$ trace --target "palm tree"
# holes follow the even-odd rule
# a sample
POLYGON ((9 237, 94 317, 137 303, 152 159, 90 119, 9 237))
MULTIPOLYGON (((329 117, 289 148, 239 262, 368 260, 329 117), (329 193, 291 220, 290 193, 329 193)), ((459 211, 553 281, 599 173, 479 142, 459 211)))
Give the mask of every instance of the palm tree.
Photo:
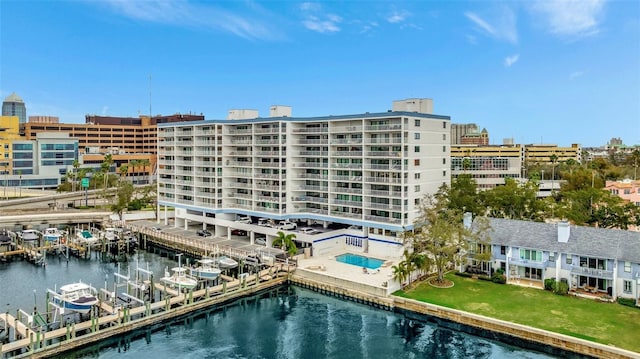
POLYGON ((17 173, 19 176, 19 189, 20 193, 19 196, 21 199, 21 186, 22 174, 22 170, 18 170, 17 173))
POLYGON ((405 261, 400 261, 397 266, 392 266, 392 271, 393 279, 399 282, 402 288, 403 286, 404 288, 404 282, 407 278, 408 274, 405 261))
POLYGON ((281 248, 284 252, 285 250, 289 258, 297 253, 297 247, 293 241, 296 237, 296 235, 292 233, 286 234, 281 231, 277 231, 278 236, 273 242, 272 246, 275 248, 281 248))
MULTIPOLYGON (((149 159, 146 158, 144 159, 139 160, 139 164, 143 167, 142 172, 143 172, 145 177, 147 177, 147 167, 151 164, 149 159)), ((143 180, 143 183, 151 183, 150 179, 148 177, 147 180, 143 180)))
POLYGON ((113 159, 111 154, 107 154, 106 156, 105 154, 103 161, 101 165, 101 169, 104 174, 104 186, 105 190, 107 188, 108 180, 108 174, 110 171, 111 166, 113 163, 113 159))
POLYGON ((126 176, 128 172, 128 165, 124 165, 124 164, 119 167, 119 172, 121 177, 120 180, 123 181, 126 176))
POLYGON ((72 183, 72 192, 75 192, 75 188, 77 179, 78 169, 80 166, 80 164, 78 160, 74 160, 72 164, 74 171, 73 170, 72 183))

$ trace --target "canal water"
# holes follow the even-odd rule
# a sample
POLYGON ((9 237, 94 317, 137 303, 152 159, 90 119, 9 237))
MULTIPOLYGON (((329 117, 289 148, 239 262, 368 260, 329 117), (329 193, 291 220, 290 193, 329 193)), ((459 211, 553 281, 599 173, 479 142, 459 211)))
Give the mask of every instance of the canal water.
MULTIPOLYGON (((440 327, 434 324, 407 319, 402 315, 327 296, 295 286, 286 286, 168 323, 159 325, 67 354, 60 358, 196 358, 441 358, 551 358, 549 356, 440 327)), ((39 308, 44 306, 44 290, 79 280, 94 283, 107 281, 113 284, 113 273, 118 269, 117 264, 71 258, 69 262, 50 258, 46 269, 26 262, 14 262, 0 265, 0 303, 13 312, 18 308, 29 310, 33 305, 34 292, 39 308)), ((133 270, 136 265, 153 270, 159 279, 166 266, 175 266, 175 261, 142 251, 128 263, 133 270)), ((121 264, 121 273, 126 271, 127 264, 121 264)))

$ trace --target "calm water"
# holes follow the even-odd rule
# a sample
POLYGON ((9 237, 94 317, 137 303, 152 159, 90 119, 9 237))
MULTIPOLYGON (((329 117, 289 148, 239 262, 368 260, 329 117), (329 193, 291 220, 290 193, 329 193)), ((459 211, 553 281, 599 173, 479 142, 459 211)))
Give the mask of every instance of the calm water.
MULTIPOLYGON (((406 319, 401 315, 322 295, 299 287, 291 286, 239 301, 222 308, 217 308, 188 319, 182 319, 172 325, 163 324, 152 330, 142 331, 69 354, 62 357, 137 358, 350 358, 550 358, 547 356, 432 325, 406 319)), ((34 288, 39 302, 44 306, 44 297, 39 295, 48 287, 81 279, 87 282, 104 282, 106 276, 113 282, 113 273, 118 267, 110 263, 101 263, 95 259, 89 261, 73 259, 68 263, 51 260, 46 268, 39 268, 23 261, 0 265, 1 290, 0 302, 12 308, 32 306, 34 288)), ((159 276, 167 265, 172 266, 175 262, 143 252, 137 256, 141 267, 149 263, 149 268, 159 276)))
POLYGON ((335 260, 344 263, 357 266, 359 267, 363 267, 371 269, 376 269, 380 267, 384 262, 384 260, 377 259, 348 253, 346 253, 335 257, 335 260))

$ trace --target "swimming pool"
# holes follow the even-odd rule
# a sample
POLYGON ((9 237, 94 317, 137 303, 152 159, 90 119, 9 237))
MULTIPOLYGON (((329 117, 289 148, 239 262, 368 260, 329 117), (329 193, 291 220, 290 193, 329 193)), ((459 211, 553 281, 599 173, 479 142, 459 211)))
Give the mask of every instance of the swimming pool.
POLYGON ((378 269, 384 262, 384 260, 376 259, 353 254, 346 253, 335 257, 336 261, 352 265, 361 267, 365 267, 369 269, 378 269))

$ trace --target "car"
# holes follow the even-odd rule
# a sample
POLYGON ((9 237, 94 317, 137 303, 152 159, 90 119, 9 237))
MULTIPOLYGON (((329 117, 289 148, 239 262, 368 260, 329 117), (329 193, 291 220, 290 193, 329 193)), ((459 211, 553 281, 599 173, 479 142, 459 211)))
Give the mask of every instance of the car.
POLYGON ((154 226, 150 228, 153 230, 156 231, 162 231, 162 228, 157 226, 154 226))
POLYGON ((282 230, 295 230, 297 227, 298 226, 294 223, 289 221, 280 221, 278 224, 277 229, 282 230))
POLYGON ((239 229, 233 229, 231 232, 232 235, 245 236, 247 235, 247 231, 239 229))
POLYGON ((244 217, 239 217, 236 221, 236 222, 241 223, 252 224, 252 222, 251 217, 247 216, 242 216, 244 217))
POLYGON ((363 228, 361 227, 356 225, 352 225, 348 227, 348 229, 353 230, 360 230, 363 228))
POLYGON ((313 235, 321 233, 323 233, 315 229, 307 227, 304 228, 300 229, 300 231, 299 232, 304 234, 313 235))
POLYGON ((200 229, 202 230, 198 230, 197 233, 199 236, 206 237, 212 236, 212 233, 209 231, 205 229, 200 229))
POLYGON ((266 238, 264 237, 256 237, 254 241, 255 244, 258 245, 266 245, 266 238))
POLYGON ((265 218, 259 218, 258 221, 258 226, 263 226, 267 227, 270 226, 269 219, 265 218))

